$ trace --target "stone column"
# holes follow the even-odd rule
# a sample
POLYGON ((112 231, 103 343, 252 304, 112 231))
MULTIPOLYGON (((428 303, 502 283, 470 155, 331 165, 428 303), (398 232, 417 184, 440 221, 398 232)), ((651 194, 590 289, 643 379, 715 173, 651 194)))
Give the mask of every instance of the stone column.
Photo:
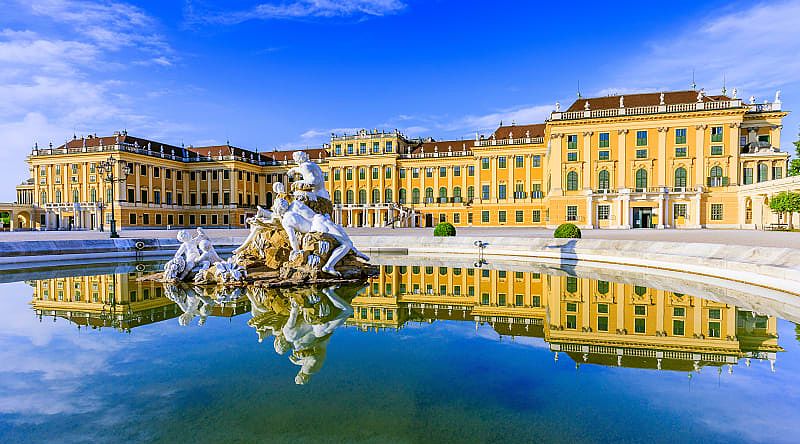
MULTIPOLYGON (((657 178, 655 184, 662 187, 666 187, 668 185, 667 162, 666 141, 669 128, 667 127, 658 127, 658 144, 657 148, 658 152, 657 163, 657 178)), ((661 225, 665 225, 662 222, 661 225)))
POLYGON ((9 220, 10 226, 9 224, 9 229, 11 232, 15 231, 16 225, 16 219, 13 211, 10 211, 9 214, 9 220))
POLYGON ((623 129, 618 131, 618 140, 617 145, 619 164, 617 171, 617 184, 616 186, 618 189, 629 188, 626 180, 626 175, 628 170, 627 163, 627 155, 626 138, 629 130, 623 129))
POLYGON ((593 202, 592 193, 589 189, 586 199, 586 223, 585 228, 590 229, 594 228, 593 209, 593 202))
POLYGON ((631 214, 630 203, 630 193, 627 189, 624 191, 620 191, 620 211, 621 213, 619 221, 619 227, 623 229, 631 229, 631 222, 630 218, 631 214))
POLYGON ((665 216, 665 196, 662 189, 662 193, 659 194, 658 201, 658 215, 659 221, 656 228, 661 230, 669 226, 665 221, 666 217, 665 216))
POLYGON ((708 125, 696 125, 695 142, 695 154, 697 161, 695 171, 695 181, 697 186, 707 186, 705 178, 706 171, 705 170, 705 148, 704 144, 705 136, 705 131, 708 125))
POLYGON ((692 225, 698 228, 702 228, 701 217, 701 207, 702 203, 700 194, 698 193, 691 198, 693 215, 692 216, 693 221, 692 225))

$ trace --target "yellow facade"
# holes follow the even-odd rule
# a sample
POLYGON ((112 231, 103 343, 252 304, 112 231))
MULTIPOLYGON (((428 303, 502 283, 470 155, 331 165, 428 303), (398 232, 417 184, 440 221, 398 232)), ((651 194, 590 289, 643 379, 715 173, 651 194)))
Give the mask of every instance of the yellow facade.
POLYGON ((554 352, 565 352, 578 362, 688 369, 701 365, 734 364, 741 358, 775 359, 775 353, 783 350, 777 343, 777 319, 741 310, 734 306, 692 296, 628 284, 567 276, 468 268, 400 266, 383 266, 379 275, 371 279, 364 291, 353 299, 354 314, 348 323, 364 329, 399 329, 407 322, 445 320, 474 322, 478 325, 488 324, 502 336, 542 337, 554 352))
MULTIPOLYGON (((584 228, 758 228, 771 221, 763 199, 747 199, 739 193, 741 187, 780 179, 786 174, 788 154, 779 151, 781 122, 786 115, 779 101, 755 105, 725 96, 707 96, 692 90, 577 100, 566 112, 557 108, 545 123, 501 126, 491 135, 468 140, 439 141, 408 138, 398 132, 363 130, 351 135, 337 135, 310 156, 322 166, 335 207, 334 219, 346 226, 432 226, 443 220, 459 226, 515 226, 552 227, 570 221, 584 228), (754 205, 762 218, 753 219, 754 205)), ((241 227, 256 205, 271 205, 273 181, 289 182, 285 174, 291 163, 291 153, 259 153, 228 146, 185 149, 130 137, 123 133, 111 137, 75 139, 58 148, 34 149, 29 159, 32 180, 19 191, 31 197, 38 218, 31 228, 62 229, 66 227, 96 229, 110 221, 110 187, 94 169, 111 154, 132 166, 134 174, 115 188, 116 220, 126 228, 183 227, 196 226, 241 227)))

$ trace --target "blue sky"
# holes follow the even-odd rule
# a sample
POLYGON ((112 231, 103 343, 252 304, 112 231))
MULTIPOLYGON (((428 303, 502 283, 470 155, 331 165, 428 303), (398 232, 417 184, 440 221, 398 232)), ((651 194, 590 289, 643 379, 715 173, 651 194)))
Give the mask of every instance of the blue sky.
MULTIPOLYGON (((566 105, 574 99, 579 84, 584 96, 689 88, 694 68, 697 85, 718 94, 725 78, 729 89, 738 87, 740 96, 771 100, 780 88, 785 109, 793 109, 800 92, 800 2, 618 2, 613 6, 576 2, 393 0, 354 0, 156 1, 0 0, 0 139, 6 145, 0 153, 0 201, 14 200, 13 187, 28 175, 24 159, 34 142, 59 144, 74 134, 107 134, 123 128, 136 135, 176 143, 196 144, 225 143, 264 150, 320 145, 332 133, 363 128, 400 129, 412 136, 459 138, 493 130, 500 121, 524 123, 543 121, 557 100, 566 105)), ((783 149, 789 150, 798 133, 798 117, 785 119, 783 149)))

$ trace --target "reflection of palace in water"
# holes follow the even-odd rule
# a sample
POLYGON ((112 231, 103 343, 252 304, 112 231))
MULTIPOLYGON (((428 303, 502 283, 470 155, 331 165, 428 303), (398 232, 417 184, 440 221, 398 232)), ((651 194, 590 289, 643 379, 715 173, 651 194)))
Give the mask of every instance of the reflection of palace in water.
MULTIPOLYGON (((121 331, 128 331, 136 327, 178 317, 184 314, 186 304, 169 298, 160 282, 138 282, 137 278, 145 272, 132 272, 87 276, 64 277, 31 281, 34 291, 32 305, 39 319, 47 317, 66 319, 80 327, 100 328, 111 327, 121 331)), ((200 302, 200 308, 207 307, 198 313, 200 323, 208 316, 232 317, 249 311, 249 303, 245 297, 233 300, 216 300, 211 304, 200 302)))
POLYGON ((776 352, 784 350, 777 343, 777 319, 742 310, 734 306, 693 296, 628 284, 567 276, 558 276, 527 272, 510 272, 486 269, 407 266, 383 266, 379 275, 370 279, 367 288, 352 301, 354 315, 347 323, 365 329, 400 328, 408 321, 458 320, 490 325, 499 335, 513 337, 539 337, 548 342, 556 360, 563 351, 578 364, 587 363, 633 367, 684 370, 738 363, 739 359, 766 359, 774 366, 776 352))
MULTIPOLYGON (((686 370, 737 363, 741 359, 765 359, 774 364, 776 353, 783 350, 777 343, 777 318, 753 313, 722 302, 630 284, 566 276, 482 269, 421 266, 382 266, 380 274, 372 278, 363 289, 339 289, 344 301, 351 301, 353 312, 346 324, 365 330, 402 328, 407 322, 445 320, 474 322, 476 326, 489 325, 501 336, 544 338, 557 359, 565 352, 574 362, 632 367, 686 370)), ((34 291, 32 306, 40 318, 66 319, 80 327, 102 328, 111 327, 121 331, 173 318, 182 324, 195 323, 202 325, 208 316, 231 317, 252 311, 252 325, 262 338, 271 310, 258 309, 264 302, 249 289, 241 294, 205 294, 201 291, 175 292, 158 282, 137 282, 143 271, 90 276, 66 277, 31 281, 34 291)), ((292 307, 288 305, 280 317, 288 319, 292 307)))

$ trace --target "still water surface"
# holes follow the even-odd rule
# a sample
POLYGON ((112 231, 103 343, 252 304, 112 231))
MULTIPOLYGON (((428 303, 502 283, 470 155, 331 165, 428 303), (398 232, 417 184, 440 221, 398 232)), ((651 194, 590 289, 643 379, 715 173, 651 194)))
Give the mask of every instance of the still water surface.
POLYGON ((363 285, 326 289, 291 291, 249 289, 232 293, 138 283, 133 268, 61 271, 56 279, 42 272, 30 280, 0 284, 0 442, 687 442, 796 442, 800 408, 800 330, 792 322, 733 303, 735 292, 708 290, 708 294, 685 294, 634 279, 613 279, 561 270, 524 271, 394 264, 383 266, 379 275, 363 285))

